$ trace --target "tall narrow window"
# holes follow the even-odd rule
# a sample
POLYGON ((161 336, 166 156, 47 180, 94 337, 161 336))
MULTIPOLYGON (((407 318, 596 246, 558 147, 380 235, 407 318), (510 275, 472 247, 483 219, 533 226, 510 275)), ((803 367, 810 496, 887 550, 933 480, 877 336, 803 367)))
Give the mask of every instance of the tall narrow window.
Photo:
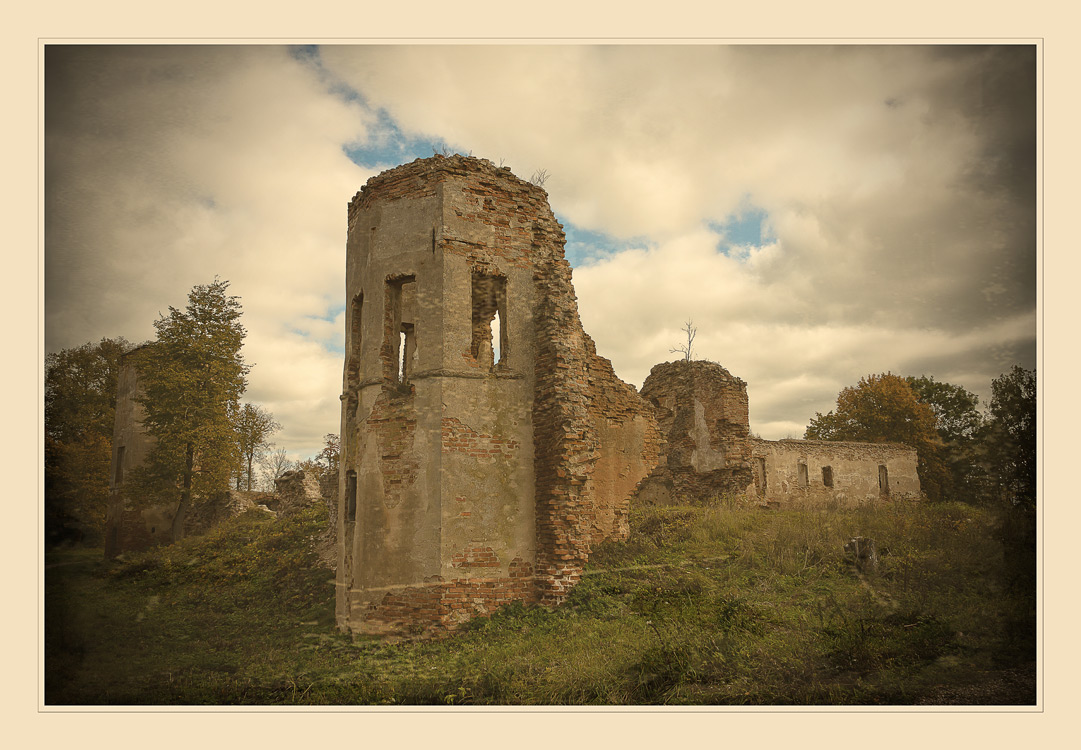
POLYGON ((119 486, 122 484, 124 471, 125 447, 120 445, 117 449, 117 454, 114 478, 114 485, 119 486))
POLYGON ((799 487, 804 488, 808 487, 808 470, 806 462, 800 462, 797 466, 797 483, 799 487))
POLYGON ((756 459, 756 465, 758 484, 758 494, 764 496, 766 493, 767 484, 766 483, 766 459, 761 457, 756 459))
POLYGON ((879 465, 878 469, 879 479, 879 487, 880 495, 884 496, 888 496, 890 493, 887 467, 884 465, 879 465))
POLYGON ((356 518, 357 502, 357 475, 355 470, 348 470, 346 477, 345 504, 345 521, 348 523, 355 522, 356 518))
POLYGON ((351 306, 349 336, 350 342, 349 357, 347 363, 347 386, 354 389, 359 385, 360 375, 362 329, 363 293, 354 296, 351 306))
POLYGON ((509 336, 508 332, 506 302, 506 281, 505 277, 482 274, 475 271, 472 278, 472 332, 471 353, 482 370, 490 370, 507 362, 509 336))
POLYGON ((833 488, 833 474, 831 466, 822 466, 822 481, 824 486, 828 488, 833 488))
POLYGON ((383 347, 384 377, 394 382, 405 383, 409 380, 417 354, 415 334, 416 299, 416 286, 415 277, 410 276, 387 281, 386 295, 385 326, 386 334, 383 347))

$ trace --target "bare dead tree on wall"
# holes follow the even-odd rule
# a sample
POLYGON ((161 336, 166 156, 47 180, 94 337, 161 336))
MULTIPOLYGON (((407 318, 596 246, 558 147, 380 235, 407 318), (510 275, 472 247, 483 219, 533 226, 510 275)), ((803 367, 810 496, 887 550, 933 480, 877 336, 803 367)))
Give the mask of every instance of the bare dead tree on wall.
POLYGON ((693 342, 697 330, 692 321, 688 320, 682 329, 687 337, 687 343, 678 345, 670 349, 670 353, 682 353, 685 361, 692 361, 693 342))

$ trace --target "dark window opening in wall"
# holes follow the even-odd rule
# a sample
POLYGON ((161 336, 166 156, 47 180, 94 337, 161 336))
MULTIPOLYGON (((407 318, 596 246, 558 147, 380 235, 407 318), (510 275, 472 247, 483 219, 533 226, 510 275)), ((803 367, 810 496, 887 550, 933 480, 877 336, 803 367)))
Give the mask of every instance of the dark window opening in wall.
POLYGON ((413 276, 388 280, 386 294, 386 338, 383 351, 384 363, 384 376, 395 382, 404 383, 409 380, 417 354, 415 333, 416 297, 416 287, 415 278, 413 276))
POLYGON ((122 484, 124 471, 125 446, 119 446, 117 449, 117 454, 114 478, 114 484, 119 487, 122 484))
POLYGON ((824 486, 831 489, 834 485, 832 468, 829 466, 822 466, 822 481, 824 486))
POLYGON ((472 328, 471 353, 482 370, 489 370, 507 362, 509 336, 507 323, 506 300, 506 281, 504 277, 487 275, 474 272, 472 279, 472 328))
POLYGON ((358 294, 353 299, 351 304, 350 325, 349 333, 350 343, 349 358, 347 364, 347 387, 352 388, 359 386, 361 354, 363 294, 358 294))
POLYGON ((884 496, 888 496, 890 493, 887 467, 884 465, 879 465, 878 469, 879 479, 879 487, 880 495, 884 496))
POLYGON ((756 466, 758 483, 758 491, 759 495, 766 495, 766 460, 763 458, 756 458, 756 466))
POLYGON ((808 487, 808 469, 806 463, 800 462, 797 466, 797 483, 799 487, 804 488, 808 487))
POLYGON ((345 505, 345 521, 348 523, 355 522, 356 518, 357 500, 357 475, 355 470, 349 470, 346 476, 345 505))

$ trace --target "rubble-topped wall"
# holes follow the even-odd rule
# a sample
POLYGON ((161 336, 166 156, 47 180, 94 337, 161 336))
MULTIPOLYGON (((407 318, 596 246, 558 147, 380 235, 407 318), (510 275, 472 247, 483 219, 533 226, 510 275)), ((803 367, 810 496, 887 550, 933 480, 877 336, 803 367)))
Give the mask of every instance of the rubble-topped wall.
POLYGON ((641 395, 653 404, 657 421, 665 439, 663 459, 637 491, 636 501, 653 504, 704 504, 725 496, 745 496, 755 501, 788 503, 829 499, 848 503, 883 498, 918 497, 920 492, 915 449, 897 444, 793 440, 767 441, 750 437, 747 384, 716 363, 701 361, 678 361, 655 366, 643 385, 641 395))
POLYGON ((666 504, 699 504, 713 501, 722 496, 743 492, 751 480, 751 447, 746 383, 714 362, 681 360, 656 365, 643 384, 641 396, 653 405, 660 430, 665 439, 663 459, 639 489, 638 498, 644 502, 666 504))
POLYGON ((320 485, 320 481, 316 476, 307 474, 302 470, 289 470, 274 480, 275 490, 276 511, 279 517, 286 518, 309 506, 323 502, 323 495, 320 485))
POLYGON ((564 233, 549 208, 545 191, 486 161, 463 156, 435 157, 406 164, 372 178, 349 205, 346 287, 349 306, 343 379, 337 618, 341 627, 361 632, 397 632, 449 628, 510 601, 559 603, 578 580, 593 543, 625 533, 630 490, 648 471, 658 452, 651 411, 596 352, 580 324, 569 265, 563 255, 564 233))

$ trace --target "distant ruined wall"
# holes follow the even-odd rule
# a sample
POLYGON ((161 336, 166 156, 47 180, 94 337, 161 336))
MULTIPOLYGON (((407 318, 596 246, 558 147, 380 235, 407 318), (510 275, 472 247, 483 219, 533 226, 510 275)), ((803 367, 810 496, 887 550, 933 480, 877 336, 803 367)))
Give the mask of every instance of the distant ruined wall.
POLYGON ((857 503, 882 499, 919 498, 920 490, 915 449, 897 443, 872 443, 796 440, 766 441, 757 439, 753 445, 753 457, 756 468, 754 485, 747 492, 774 501, 795 501, 803 499, 828 498, 843 502, 857 503))
POLYGON ((105 557, 112 558, 125 551, 135 551, 172 541, 172 525, 176 510, 175 503, 154 504, 137 509, 123 491, 132 471, 143 464, 156 443, 155 438, 144 428, 145 410, 138 399, 141 395, 137 365, 139 358, 149 345, 143 345, 122 356, 118 378, 118 389, 114 425, 112 456, 110 472, 110 494, 106 514, 105 539, 105 557))
POLYGON ((320 481, 317 477, 307 474, 302 470, 291 470, 285 472, 279 477, 274 480, 275 488, 276 511, 280 517, 287 518, 310 506, 323 503, 323 496, 320 481))
POLYGON ((637 490, 636 502, 651 504, 709 504, 723 497, 745 496, 755 501, 779 503, 834 501, 851 502, 919 497, 920 490, 915 449, 900 444, 793 440, 767 441, 750 437, 747 384, 716 363, 701 361, 678 361, 655 366, 643 385, 641 395, 653 404, 658 424, 666 439, 662 461, 637 490))
POLYGON ((439 156, 410 163, 371 178, 349 206, 346 289, 349 308, 343 378, 338 537, 337 617, 340 628, 368 633, 419 632, 449 629, 511 601, 559 604, 578 580, 594 543, 625 535, 629 490, 647 473, 658 451, 651 411, 614 373, 582 330, 568 264, 563 255, 564 233, 548 207, 546 192, 483 159, 439 156))

